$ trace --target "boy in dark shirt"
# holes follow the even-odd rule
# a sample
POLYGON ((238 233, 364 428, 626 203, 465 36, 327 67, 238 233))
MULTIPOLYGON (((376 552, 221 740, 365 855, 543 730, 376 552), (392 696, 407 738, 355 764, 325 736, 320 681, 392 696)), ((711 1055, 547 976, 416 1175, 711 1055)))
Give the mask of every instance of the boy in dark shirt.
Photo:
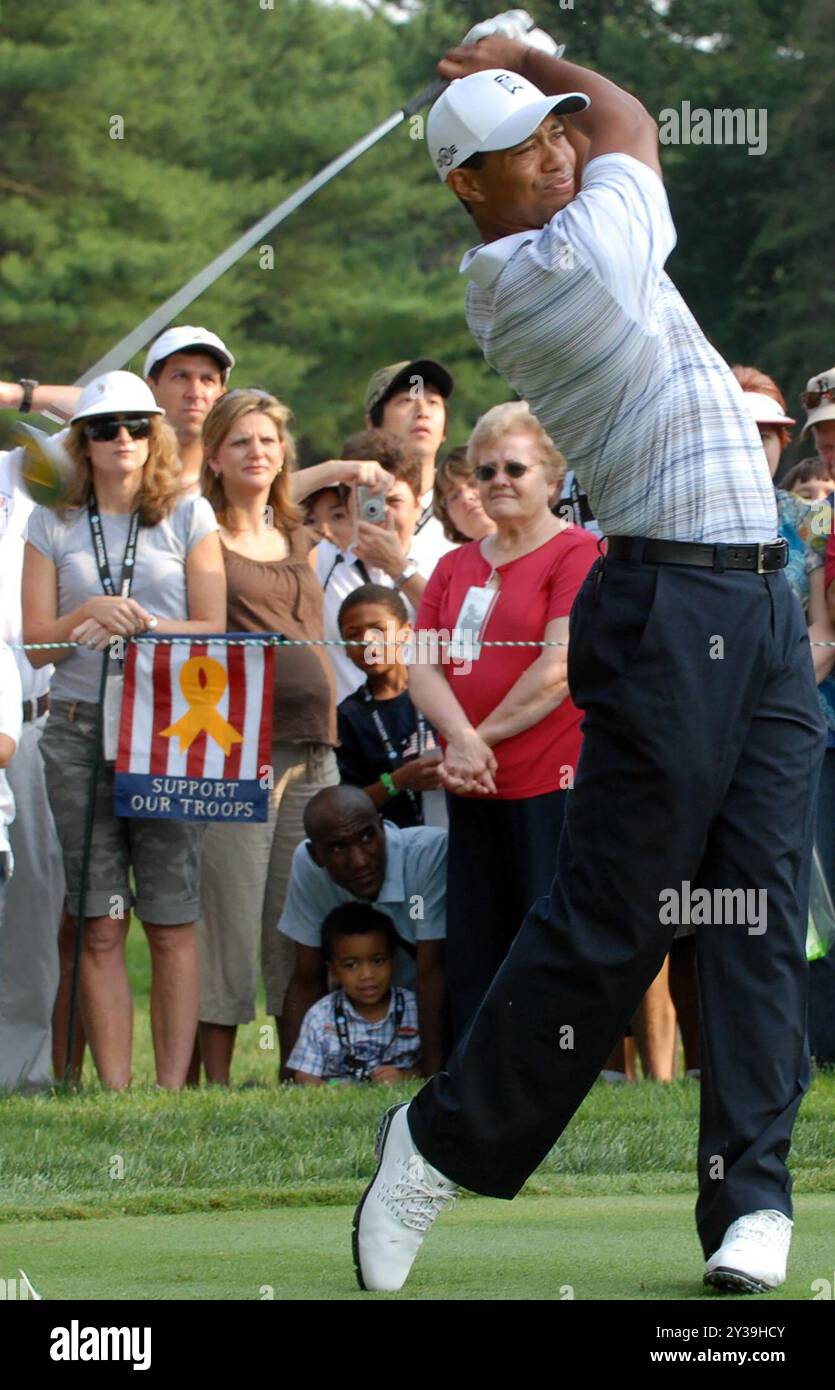
POLYGON ((413 704, 408 692, 408 674, 403 651, 413 633, 403 601, 394 590, 368 583, 349 594, 340 607, 339 622, 342 639, 356 643, 345 648, 350 659, 367 677, 366 684, 342 701, 337 710, 339 743, 337 753, 341 782, 364 788, 384 817, 402 827, 442 823, 445 810, 438 770, 440 755, 433 730, 413 704))

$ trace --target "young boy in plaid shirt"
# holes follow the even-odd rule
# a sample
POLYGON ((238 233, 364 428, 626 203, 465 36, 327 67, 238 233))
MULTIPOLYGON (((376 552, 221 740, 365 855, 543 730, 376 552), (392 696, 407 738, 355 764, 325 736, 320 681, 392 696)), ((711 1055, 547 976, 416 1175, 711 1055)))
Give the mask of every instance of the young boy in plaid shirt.
POLYGON ((327 913, 322 926, 322 942, 326 960, 340 988, 315 1003, 305 1015, 299 1036, 287 1063, 298 1084, 321 1085, 331 1081, 365 1081, 376 1084, 397 1082, 419 1076, 420 1046, 416 996, 413 991, 391 985, 394 953, 399 940, 391 918, 367 904, 349 901, 327 913))

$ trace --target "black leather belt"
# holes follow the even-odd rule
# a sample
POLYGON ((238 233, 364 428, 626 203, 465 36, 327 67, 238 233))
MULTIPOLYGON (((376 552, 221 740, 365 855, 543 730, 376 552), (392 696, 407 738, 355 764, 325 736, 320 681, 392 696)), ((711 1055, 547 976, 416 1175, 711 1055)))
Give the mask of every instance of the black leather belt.
POLYGON ((788 560, 788 547, 785 539, 759 544, 708 544, 623 536, 607 537, 607 557, 639 563, 655 563, 698 566, 720 572, 727 570, 746 570, 762 574, 777 571, 785 567, 788 560))

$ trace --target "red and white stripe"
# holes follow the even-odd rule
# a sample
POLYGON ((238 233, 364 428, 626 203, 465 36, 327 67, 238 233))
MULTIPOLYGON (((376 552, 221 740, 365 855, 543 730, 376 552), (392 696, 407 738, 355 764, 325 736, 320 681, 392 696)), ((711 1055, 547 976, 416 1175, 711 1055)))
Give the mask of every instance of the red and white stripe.
POLYGON ((127 655, 117 763, 118 772, 230 780, 258 779, 271 761, 271 716, 272 709, 274 649, 266 644, 237 646, 211 641, 167 645, 154 642, 131 643, 127 655), (228 755, 203 730, 183 753, 177 737, 162 737, 162 732, 188 713, 189 705, 180 688, 180 673, 187 660, 206 655, 221 664, 227 672, 227 687, 214 710, 243 736, 243 743, 235 743, 228 755))

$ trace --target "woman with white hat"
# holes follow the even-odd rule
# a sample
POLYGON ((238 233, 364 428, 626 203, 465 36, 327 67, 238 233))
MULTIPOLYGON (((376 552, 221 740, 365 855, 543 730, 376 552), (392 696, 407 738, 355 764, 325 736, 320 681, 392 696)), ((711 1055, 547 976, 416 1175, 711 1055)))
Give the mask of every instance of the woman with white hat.
MULTIPOLYGON (((78 913, 86 793, 98 725, 103 653, 114 637, 128 638, 146 631, 194 635, 225 630, 225 580, 215 517, 206 500, 181 498, 175 441, 148 386, 130 372, 115 371, 91 381, 80 396, 65 445, 71 464, 66 491, 57 511, 38 506, 30 518, 23 575, 24 637, 31 643, 79 643, 79 647, 30 653, 33 665, 54 662, 51 709, 42 744, 48 791, 64 858, 68 913, 78 913)), ((201 828, 190 823, 121 818, 115 816, 113 768, 103 763, 97 783, 81 974, 81 1005, 85 1031, 102 1085, 113 1090, 128 1086, 131 1078, 132 1005, 125 959, 125 942, 131 905, 146 927, 152 962, 151 1014, 158 1083, 175 1089, 185 1082, 196 1034, 198 987, 195 922, 198 916, 201 828)))

